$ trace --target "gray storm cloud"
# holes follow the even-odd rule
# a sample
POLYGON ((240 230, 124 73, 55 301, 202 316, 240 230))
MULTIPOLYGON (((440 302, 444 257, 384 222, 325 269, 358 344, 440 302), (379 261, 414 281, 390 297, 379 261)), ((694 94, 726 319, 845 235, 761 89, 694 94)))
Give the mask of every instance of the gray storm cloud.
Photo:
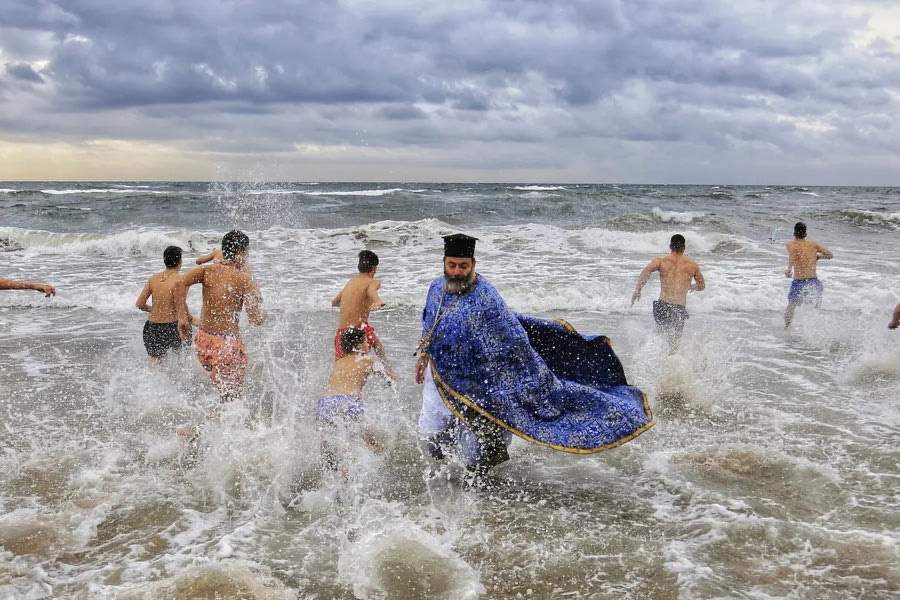
MULTIPOLYGON (((493 158, 508 166, 510 149, 520 164, 558 169, 560 165, 627 157, 623 170, 670 155, 680 174, 696 159, 697 177, 710 178, 717 160, 745 161, 757 178, 789 156, 801 168, 831 160, 854 167, 853 157, 870 154, 874 164, 896 165, 900 136, 895 119, 900 103, 900 62, 894 40, 858 42, 870 21, 853 3, 824 2, 604 1, 557 3, 519 1, 465 2, 433 6, 404 2, 249 2, 148 0, 137 4, 98 0, 7 0, 0 8, 0 60, 6 63, 0 78, 0 137, 74 140, 92 137, 188 141, 195 149, 231 153, 286 152, 300 144, 426 148, 447 165, 469 168, 472 143, 486 154, 478 163, 490 170, 493 158)), ((721 164, 727 174, 736 164, 721 164)))

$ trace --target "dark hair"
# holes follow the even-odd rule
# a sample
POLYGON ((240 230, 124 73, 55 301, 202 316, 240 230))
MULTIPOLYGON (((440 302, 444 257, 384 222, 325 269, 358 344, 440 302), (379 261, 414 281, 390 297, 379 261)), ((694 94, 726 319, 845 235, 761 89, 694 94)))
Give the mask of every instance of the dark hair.
POLYGON ((807 228, 805 222, 797 222, 794 227, 794 236, 797 238, 802 239, 806 237, 807 232, 807 228))
POLYGON ((670 240, 670 249, 674 252, 683 252, 685 248, 686 241, 683 235, 679 234, 674 234, 670 240))
POLYGON ((371 272, 374 267, 378 266, 379 262, 378 256, 373 252, 369 250, 361 250, 358 255, 359 260, 358 265, 358 269, 360 273, 366 273, 371 272))
POLYGON ((229 261, 234 259, 237 254, 245 250, 249 247, 250 241, 248 236, 239 230, 232 230, 225 234, 222 240, 221 247, 224 259, 229 261))
POLYGON ((163 259, 165 267, 168 269, 178 267, 182 260, 182 249, 177 246, 168 246, 163 253, 163 259))
POLYGON ((343 353, 347 354, 351 352, 366 338, 365 330, 353 327, 350 327, 343 332, 340 337, 340 346, 343 353))

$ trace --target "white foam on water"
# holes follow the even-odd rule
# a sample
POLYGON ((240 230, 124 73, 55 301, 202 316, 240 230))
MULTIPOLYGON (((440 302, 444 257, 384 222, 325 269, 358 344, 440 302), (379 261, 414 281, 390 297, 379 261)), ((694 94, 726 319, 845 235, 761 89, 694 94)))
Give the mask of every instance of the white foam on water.
POLYGON ((80 189, 64 189, 60 190, 54 189, 40 189, 40 193, 51 195, 72 195, 89 194, 108 193, 113 194, 118 193, 122 194, 131 193, 170 195, 172 192, 168 190, 153 190, 146 187, 131 186, 127 188, 102 188, 80 189))
POLYGON ((561 186, 550 186, 530 185, 525 186, 515 186, 508 189, 518 191, 567 191, 568 188, 561 186))
POLYGON ((376 197, 388 195, 400 192, 410 192, 412 193, 424 191, 401 188, 390 188, 388 189, 352 190, 307 191, 303 191, 302 194, 310 196, 349 196, 376 197))
POLYGON ((672 211, 664 211, 658 207, 654 207, 651 212, 652 216, 656 219, 665 223, 671 223, 688 224, 697 219, 704 217, 705 213, 689 211, 684 212, 672 211))
POLYGON ((380 503, 372 502, 365 505, 358 516, 358 527, 355 540, 344 545, 338 563, 338 571, 342 581, 352 588, 355 596, 363 599, 408 596, 465 600, 478 598, 485 591, 479 580, 477 572, 437 538, 423 530, 415 523, 398 515, 396 507, 380 503))

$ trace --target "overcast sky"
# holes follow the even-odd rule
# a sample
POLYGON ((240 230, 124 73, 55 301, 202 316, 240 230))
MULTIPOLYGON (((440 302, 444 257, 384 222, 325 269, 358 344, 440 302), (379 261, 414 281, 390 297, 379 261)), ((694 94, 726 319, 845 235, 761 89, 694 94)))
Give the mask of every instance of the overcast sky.
POLYGON ((900 185, 900 3, 895 0, 576 0, 457 0, 450 2, 379 0, 1 0, 0 5, 0 180, 216 180, 600 182, 900 185))

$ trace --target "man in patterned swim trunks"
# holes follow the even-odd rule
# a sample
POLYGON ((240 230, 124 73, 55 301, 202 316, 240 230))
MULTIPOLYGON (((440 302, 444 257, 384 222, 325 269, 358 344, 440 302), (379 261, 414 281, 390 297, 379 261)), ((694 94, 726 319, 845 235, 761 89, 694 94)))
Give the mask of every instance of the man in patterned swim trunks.
POLYGON ((702 291, 705 287, 705 280, 696 262, 684 255, 686 245, 685 238, 677 233, 670 238, 670 255, 653 259, 649 265, 643 269, 639 277, 636 288, 633 294, 631 304, 640 299, 641 291, 654 271, 660 271, 660 298, 653 302, 653 315, 659 330, 665 334, 672 352, 678 347, 682 334, 684 323, 688 316, 686 308, 687 295, 688 291, 702 291))
POLYGON ((203 299, 200 327, 195 339, 195 344, 199 361, 210 374, 210 378, 220 395, 222 403, 238 398, 246 373, 247 357, 239 328, 240 312, 245 309, 252 325, 261 325, 266 318, 258 285, 252 276, 243 270, 248 260, 249 248, 249 238, 242 232, 235 230, 227 233, 222 240, 223 260, 219 263, 197 267, 184 274, 177 283, 175 289, 179 334, 183 340, 190 336, 186 298, 189 286, 202 283, 203 299))
POLYGON ((378 293, 382 281, 375 279, 379 262, 378 256, 373 251, 363 250, 358 253, 358 268, 359 274, 352 278, 332 301, 332 307, 340 307, 339 325, 334 340, 336 361, 345 356, 340 343, 341 334, 351 328, 357 328, 365 331, 368 343, 382 362, 388 375, 393 378, 397 377, 387 357, 385 348, 376 335, 373 327, 368 323, 370 311, 379 309, 385 306, 378 293))
POLYGON ((794 315, 795 308, 802 304, 813 304, 816 308, 820 307, 822 296, 823 286, 817 278, 816 267, 817 259, 833 259, 833 254, 826 248, 811 240, 806 240, 807 228, 805 223, 797 222, 794 228, 794 240, 786 244, 789 254, 789 265, 785 273, 785 277, 793 277, 791 288, 788 295, 788 306, 785 312, 785 328, 789 327, 794 315))

